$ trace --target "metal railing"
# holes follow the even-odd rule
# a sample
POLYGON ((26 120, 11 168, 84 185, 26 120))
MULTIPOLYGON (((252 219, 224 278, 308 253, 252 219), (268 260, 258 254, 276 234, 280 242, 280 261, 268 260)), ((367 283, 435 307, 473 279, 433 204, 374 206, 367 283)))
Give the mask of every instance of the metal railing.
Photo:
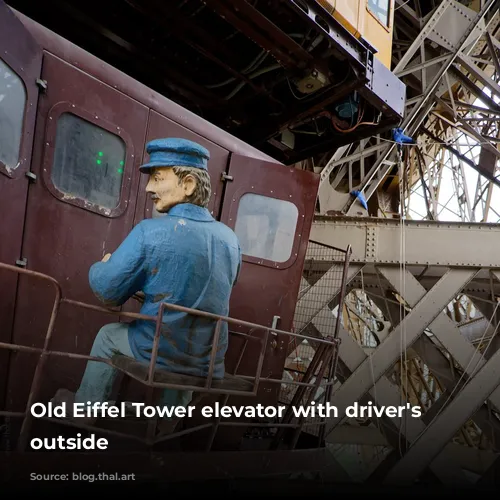
POLYGON ((54 356, 59 357, 101 362, 107 364, 151 389, 158 388, 171 388, 224 395, 222 403, 225 404, 230 395, 257 396, 261 382, 294 385, 300 387, 302 391, 309 389, 317 390, 319 386, 325 387, 325 392, 332 385, 335 371, 330 370, 330 377, 325 381, 321 380, 314 382, 276 379, 262 376, 262 369, 269 336, 275 337, 281 335, 295 338, 298 342, 309 341, 323 346, 321 352, 336 363, 338 339, 334 338, 319 339, 237 319, 161 302, 157 316, 114 310, 65 298, 60 285, 57 280, 48 275, 6 264, 0 262, 0 270, 13 272, 49 282, 54 286, 55 294, 52 309, 42 348, 3 342, 0 342, 0 348, 19 352, 36 353, 40 355, 37 363, 25 411, 21 412, 0 411, 0 417, 23 419, 16 448, 19 453, 25 451, 29 441, 34 418, 112 436, 135 440, 150 446, 163 441, 208 428, 212 428, 206 448, 210 451, 218 426, 233 426, 285 428, 295 428, 299 434, 302 427, 309 425, 301 421, 297 424, 278 422, 260 424, 248 422, 222 421, 218 418, 211 422, 154 439, 149 429, 146 437, 139 436, 79 423, 69 420, 50 417, 34 417, 30 410, 39 395, 45 366, 49 358, 54 356), (147 380, 141 379, 132 373, 117 366, 111 360, 70 352, 51 350, 50 346, 58 314, 62 303, 77 307, 126 318, 154 321, 156 324, 152 356, 149 364, 147 380), (215 320, 216 324, 208 372, 204 386, 163 383, 154 380, 155 371, 160 368, 156 366, 163 317, 166 310, 178 311, 215 320), (213 387, 213 374, 222 321, 250 329, 249 334, 229 330, 229 335, 242 336, 245 340, 232 376, 253 382, 252 391, 235 390, 213 387), (249 342, 260 342, 260 347, 255 376, 238 375, 237 371, 249 342), (254 335, 258 330, 265 334, 260 338, 254 335))
MULTIPOLYGON (((324 405, 331 400, 333 386, 337 369, 339 349, 339 332, 345 299, 348 269, 352 251, 350 244, 345 250, 310 239, 306 254, 303 277, 307 284, 301 292, 294 319, 295 327, 300 334, 314 335, 314 340, 305 342, 294 338, 289 348, 288 360, 284 370, 294 379, 318 384, 316 390, 306 391, 293 388, 281 388, 280 401, 287 400, 292 405, 307 405, 314 401, 324 405), (332 354, 318 340, 329 338, 338 346, 332 354), (319 383, 319 378, 326 379, 327 383, 319 383), (324 360, 329 360, 330 365, 327 369, 324 360), (326 309, 329 314, 323 314, 326 309)), ((317 437, 318 446, 323 446, 326 417, 317 416, 298 419, 309 427, 308 434, 317 437)), ((290 441, 293 448, 297 442, 299 433, 295 432, 290 441)))

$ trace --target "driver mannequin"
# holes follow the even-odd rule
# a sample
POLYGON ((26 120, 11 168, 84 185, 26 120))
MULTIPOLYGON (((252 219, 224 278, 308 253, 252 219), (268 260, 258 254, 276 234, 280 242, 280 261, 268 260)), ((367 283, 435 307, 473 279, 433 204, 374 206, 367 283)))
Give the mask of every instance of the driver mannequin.
MULTIPOLYGON (((142 173, 150 177, 145 191, 150 194, 156 210, 166 216, 144 220, 137 224, 113 254, 107 254, 89 269, 89 284, 97 298, 108 307, 119 306, 134 296, 142 301, 141 314, 156 316, 162 301, 225 316, 229 316, 229 299, 241 267, 241 253, 238 239, 232 230, 214 219, 207 208, 211 196, 210 179, 208 172, 209 152, 199 144, 183 139, 169 138, 151 141, 147 146, 150 161, 139 168, 142 173)), ((158 352, 157 367, 180 374, 207 377, 208 371, 215 321, 181 312, 165 310, 158 352)), ((110 360, 114 354, 121 354, 149 364, 151 358, 155 326, 153 321, 135 320, 130 323, 113 323, 103 326, 95 339, 90 355, 110 360)), ((84 403, 109 401, 114 381, 119 372, 111 365, 89 360, 80 386, 76 394, 61 388, 52 401, 58 403, 65 401, 70 409, 73 402, 84 403)), ((219 346, 213 375, 213 379, 224 378, 224 358, 227 350, 228 334, 227 323, 221 323, 219 346)), ((165 389, 160 404, 167 406, 187 406, 192 398, 192 391, 165 389)), ((94 419, 87 419, 85 423, 93 423, 94 419)))

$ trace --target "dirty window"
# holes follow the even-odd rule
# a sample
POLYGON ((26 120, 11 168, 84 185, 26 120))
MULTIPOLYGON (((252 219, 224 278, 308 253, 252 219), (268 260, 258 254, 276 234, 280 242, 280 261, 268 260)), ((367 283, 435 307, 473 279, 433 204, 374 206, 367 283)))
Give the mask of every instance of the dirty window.
POLYGON ((17 74, 14 73, 8 65, 0 59, 0 160, 5 166, 9 172, 16 169, 18 165, 23 125, 24 112, 26 101, 26 92, 22 81, 17 74))
POLYGON ((243 254, 276 262, 286 262, 291 257, 298 217, 298 211, 296 206, 290 202, 251 193, 246 193, 240 200, 236 219, 235 232, 239 238, 241 249, 243 254))
POLYGON ((388 26, 389 22, 389 12, 390 0, 368 0, 368 7, 371 12, 378 18, 380 22, 386 26, 388 26))
POLYGON ((116 208, 119 204, 124 168, 126 147, 124 141, 119 137, 71 113, 62 113, 58 120, 53 165, 51 175, 52 181, 57 189, 69 196, 81 199, 108 209, 116 208))

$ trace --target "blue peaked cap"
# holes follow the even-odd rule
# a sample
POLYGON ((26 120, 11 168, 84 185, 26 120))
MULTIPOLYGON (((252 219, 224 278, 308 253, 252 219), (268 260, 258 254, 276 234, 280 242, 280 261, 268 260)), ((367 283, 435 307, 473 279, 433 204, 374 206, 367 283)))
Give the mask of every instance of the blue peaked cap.
POLYGON ((158 167, 166 167, 181 166, 197 168, 208 170, 208 161, 210 158, 210 154, 208 150, 199 144, 189 140, 180 138, 164 138, 162 139, 156 139, 149 142, 146 147, 146 151, 150 155, 149 162, 140 166, 140 172, 147 173, 148 169, 158 167))

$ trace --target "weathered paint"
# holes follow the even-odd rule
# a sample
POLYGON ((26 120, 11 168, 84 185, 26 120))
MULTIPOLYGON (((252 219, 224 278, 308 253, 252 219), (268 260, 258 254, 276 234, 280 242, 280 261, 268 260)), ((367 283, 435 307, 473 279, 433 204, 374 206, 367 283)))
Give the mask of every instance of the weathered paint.
MULTIPOLYGON (((33 168, 40 180, 30 188, 23 245, 30 268, 53 276, 62 284, 64 296, 76 300, 97 304, 88 284, 88 269, 94 262, 115 249, 136 223, 151 216, 151 204, 144 192, 146 177, 139 174, 138 167, 145 158, 145 143, 154 137, 177 136, 198 141, 210 150, 212 158, 209 165, 213 192, 210 208, 216 217, 233 228, 239 198, 247 191, 295 203, 299 214, 292 255, 287 263, 261 262, 256 258, 245 257, 239 281, 232 295, 230 315, 236 318, 270 326, 275 315, 281 318, 277 328, 291 330, 295 306, 315 203, 319 177, 314 174, 286 167, 150 90, 42 27, 21 16, 24 23, 45 49, 43 78, 48 81, 48 89, 39 102, 33 168), (115 210, 105 209, 58 193, 50 183, 56 113, 71 110, 73 103, 78 114, 92 122, 116 128, 128 144, 125 170, 126 184, 122 192, 122 202, 115 210), (234 179, 226 182, 220 179, 224 171, 234 179)), ((47 287, 23 276, 19 289, 14 341, 19 344, 39 346, 47 326, 52 298, 47 287)), ((99 327, 109 321, 109 317, 96 312, 83 312, 65 303, 61 309, 54 333, 53 349, 88 354, 99 327)), ((16 356, 10 370, 8 410, 22 410, 26 402, 37 356, 21 353, 16 356)), ((74 390, 79 384, 85 365, 81 360, 50 360, 44 377, 41 396, 48 399, 61 386, 74 390)), ((282 338, 269 344, 262 376, 280 378, 286 355, 282 338)), ((278 384, 263 385, 255 404, 276 401, 278 384)), ((249 349, 241 371, 253 375, 257 354, 249 349)), ((227 355, 228 368, 236 364, 241 344, 234 342, 227 355)), ((138 307, 130 300, 123 309, 134 310, 138 307)), ((239 429, 227 441, 235 445, 239 429)))
MULTIPOLYGON (((13 265, 22 258, 21 247, 29 180, 25 175, 30 169, 38 89, 36 82, 40 75, 42 59, 42 49, 3 2, 0 2, 0 57, 23 81, 26 91, 26 103, 23 127, 24 131, 19 153, 19 161, 16 169, 9 165, 0 166, 0 212, 2 216, 0 227, 0 261, 13 265)), ((0 341, 7 342, 11 341, 16 289, 18 281, 17 274, 0 271, 0 341)), ((3 403, 9 355, 8 351, 0 350, 0 409, 3 403)))
MULTIPOLYGON (((148 109, 125 95, 101 83, 70 65, 49 54, 44 54, 43 77, 48 83, 47 92, 40 97, 38 109, 32 170, 38 175, 39 182, 31 186, 28 199, 23 249, 31 269, 51 275, 61 283, 64 295, 76 300, 96 302, 88 283, 88 270, 91 265, 116 248, 132 228, 139 174, 138 169, 142 156, 148 109), (113 217, 91 210, 92 206, 61 195, 52 184, 50 175, 54 151, 55 129, 58 113, 67 109, 99 125, 106 123, 120 128, 119 133, 127 141, 127 153, 124 169, 124 186, 121 203, 113 217)), ((38 346, 41 342, 47 323, 51 295, 43 284, 35 283, 22 277, 18 291, 17 307, 13 338, 15 343, 38 346)), ((99 328, 110 319, 98 314, 83 313, 65 305, 61 309, 54 333, 52 348, 88 354, 99 328)), ((25 403, 29 386, 28 380, 32 377, 36 358, 18 354, 11 365, 7 409, 21 409, 25 403)), ((72 390, 78 387, 84 364, 62 360, 48 364, 42 387, 42 397, 50 397, 61 384, 72 390)))
MULTIPOLYGON (((208 164, 208 170, 211 178, 212 188, 212 197, 208 208, 216 219, 218 219, 222 201, 222 195, 224 184, 221 178, 222 173, 226 171, 229 160, 229 151, 218 145, 211 136, 211 140, 183 127, 177 123, 171 118, 165 116, 151 109, 149 117, 146 142, 159 137, 181 137, 192 140, 202 145, 208 149, 210 153, 210 160, 208 164)), ((135 223, 145 218, 150 218, 152 214, 153 205, 150 197, 146 195, 145 189, 148 177, 143 175, 140 180, 140 186, 137 199, 137 203, 135 219, 135 223)), ((147 154, 144 152, 143 162, 147 160, 147 154)))

